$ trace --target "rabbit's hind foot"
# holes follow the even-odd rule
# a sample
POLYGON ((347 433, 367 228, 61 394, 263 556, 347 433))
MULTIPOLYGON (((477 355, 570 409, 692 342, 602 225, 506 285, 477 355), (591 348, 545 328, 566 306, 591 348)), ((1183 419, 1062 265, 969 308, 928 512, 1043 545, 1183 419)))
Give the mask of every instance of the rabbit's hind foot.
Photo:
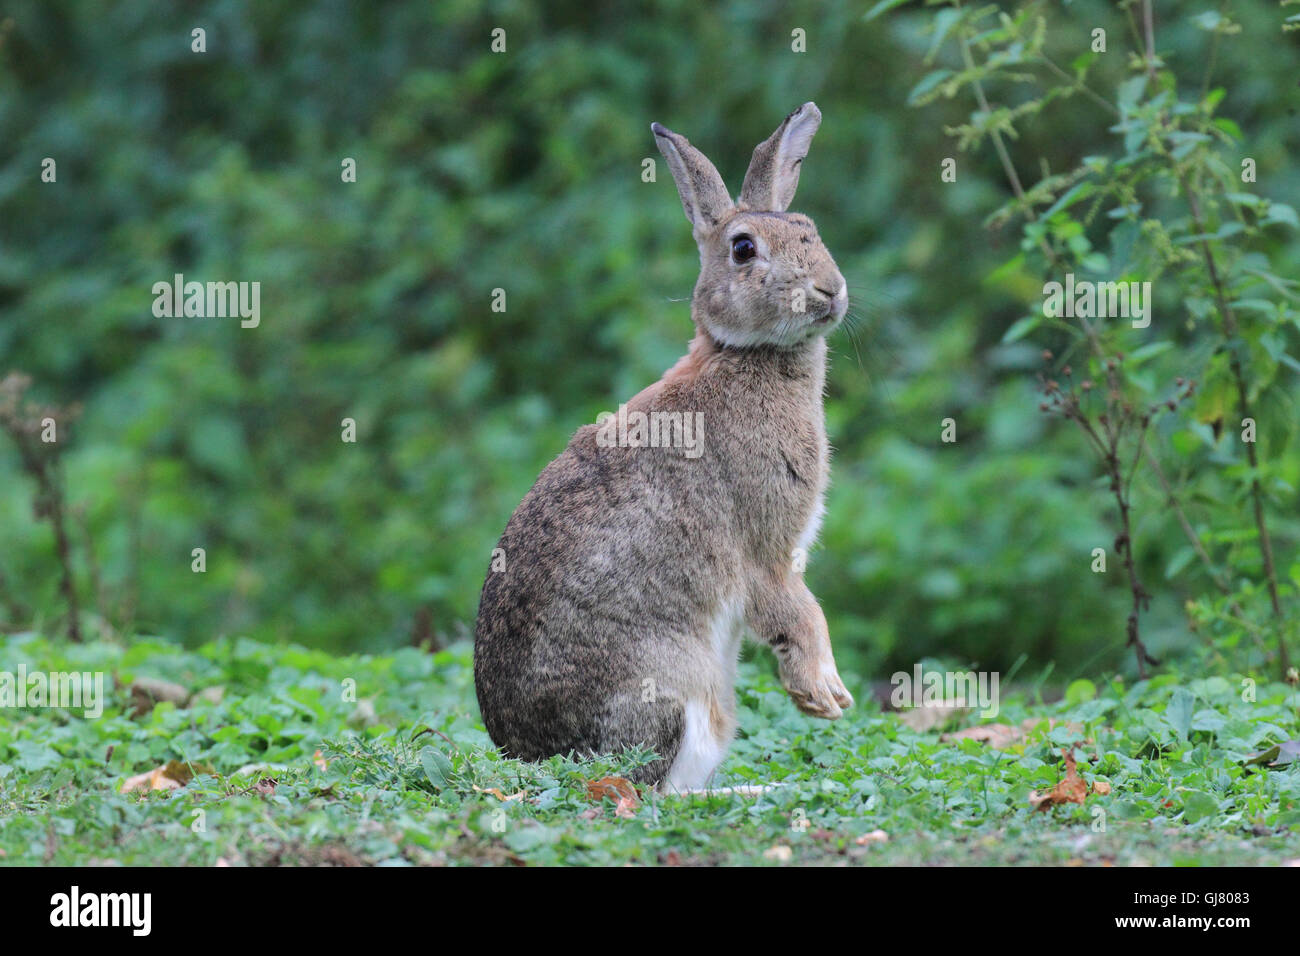
POLYGON ((665 791, 666 796, 704 796, 708 797, 719 796, 757 797, 774 790, 778 788, 779 784, 763 784, 759 785, 745 785, 710 788, 706 787, 692 788, 674 791, 665 791))
POLYGON ((726 754, 729 744, 729 735, 722 737, 711 709, 705 701, 688 701, 685 706, 685 726, 678 751, 659 789, 664 793, 684 792, 705 787, 726 754))

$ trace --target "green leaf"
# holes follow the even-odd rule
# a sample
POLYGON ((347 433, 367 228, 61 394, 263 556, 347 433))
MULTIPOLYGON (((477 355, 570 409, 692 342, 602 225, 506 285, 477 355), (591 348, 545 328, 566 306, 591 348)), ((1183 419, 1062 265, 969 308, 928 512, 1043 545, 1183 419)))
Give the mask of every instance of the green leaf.
POLYGON ((1042 218, 1047 219, 1057 212, 1066 209, 1091 196, 1097 191, 1093 183, 1085 181, 1077 184, 1066 192, 1050 207, 1042 214, 1042 218))
POLYGON ((434 747, 426 747, 421 754, 421 764, 428 779, 435 789, 441 790, 446 787, 453 768, 449 759, 434 747))
POLYGON ((1185 822, 1194 823, 1213 817, 1218 813, 1218 802, 1211 794, 1197 790, 1189 790, 1183 793, 1183 817, 1185 822))
POLYGON ((961 22, 965 15, 965 11, 959 8, 943 8, 935 17, 933 36, 930 47, 924 58, 925 63, 931 62, 936 55, 952 29, 961 22))
POLYGON ((1184 688, 1179 687, 1174 690, 1166 711, 1166 717, 1180 738, 1185 741, 1187 740, 1194 711, 1195 697, 1184 688))
POLYGON ((1015 342, 1023 338, 1041 325, 1045 317, 1040 314, 1031 314, 1016 321, 1007 331, 1001 339, 1003 343, 1015 342))
POLYGON ((864 21, 870 21, 875 19, 883 14, 910 1, 908 0, 881 0, 865 14, 863 18, 864 21))
POLYGON ((1267 213, 1261 222, 1264 224, 1283 223, 1300 230, 1300 221, 1294 208, 1288 204, 1279 202, 1270 202, 1267 213))
POLYGON ((1092 681, 1085 679, 1076 679, 1068 685, 1065 694, 1065 701, 1068 706, 1075 706, 1093 700, 1096 696, 1097 690, 1095 685, 1092 681))
POLYGON ((1120 106, 1123 110, 1130 110, 1138 104, 1145 90, 1147 81, 1147 74, 1140 74, 1120 83, 1117 93, 1117 99, 1120 106))
POLYGON ((933 89, 946 79, 953 75, 953 71, 948 69, 938 69, 929 73, 912 89, 907 98, 908 104, 913 104, 920 98, 933 89))
POLYGON ((1196 555, 1195 551, 1191 546, 1186 546, 1179 549, 1168 563, 1165 570, 1165 579, 1172 579, 1190 563, 1196 555))
POLYGON ((1214 126, 1230 136, 1234 140, 1239 141, 1243 139, 1243 133, 1237 123, 1230 119, 1225 117, 1219 117, 1212 122, 1214 126))
POLYGON ((1135 350, 1126 357, 1125 364, 1127 368, 1136 368, 1152 358, 1174 348, 1174 343, 1168 340, 1161 340, 1149 343, 1135 350))

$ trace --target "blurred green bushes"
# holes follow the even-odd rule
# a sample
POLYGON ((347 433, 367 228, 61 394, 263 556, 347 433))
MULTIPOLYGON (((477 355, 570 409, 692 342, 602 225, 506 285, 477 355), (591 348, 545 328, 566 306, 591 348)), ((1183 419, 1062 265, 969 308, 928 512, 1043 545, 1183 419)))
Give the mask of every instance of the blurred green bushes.
MULTIPOLYGON (((939 653, 1004 668, 1023 654, 1073 673, 1120 661, 1127 593, 1119 576, 1088 573, 1089 553, 1113 538, 1105 492, 1076 435, 1039 414, 1032 376, 1051 337, 1002 346, 1003 333, 1041 291, 988 279, 1019 247, 1017 230, 983 225, 1007 191, 993 155, 964 155, 957 184, 939 182, 940 160, 953 152, 943 125, 966 121, 971 106, 954 99, 917 111, 906 104, 931 42, 923 10, 865 23, 866 3, 658 2, 633 11, 586 3, 207 3, 188 11, 142 2, 28 2, 12 4, 0 41, 0 373, 16 367, 33 375, 38 399, 85 405, 65 452, 69 499, 83 508, 104 596, 84 596, 110 620, 129 610, 138 628, 192 642, 232 633, 340 649, 370 649, 470 626, 491 549, 515 504, 574 429, 655 379, 685 348, 697 256, 668 177, 641 182, 653 119, 684 133, 712 157, 735 190, 752 149, 794 105, 814 98, 825 115, 794 205, 814 217, 854 293, 855 328, 836 337, 827 416, 836 458, 828 519, 809 571, 842 654, 865 673, 939 653), (262 321, 154 318, 150 286, 178 272, 190 279, 260 281, 262 321), (38 181, 44 156, 58 160, 57 184, 38 181), (193 27, 207 29, 207 54, 189 52, 193 27), (791 29, 807 30, 808 54, 790 52, 791 29), (958 443, 939 442, 945 417, 958 420, 958 443), (193 547, 207 549, 207 574, 190 571, 193 547), (343 157, 356 158, 357 183, 339 181, 343 157), (345 417, 359 423, 356 445, 339 440, 345 417), (493 28, 507 30, 507 52, 489 51, 493 28), (490 310, 493 289, 506 289, 507 312, 490 310)), ((1277 11, 1264 3, 1237 11, 1249 36, 1218 51, 1217 74, 1272 196, 1297 195, 1294 47, 1280 37, 1277 11)), ((0 444, 0 612, 12 629, 60 614, 50 530, 31 516, 32 485, 0 444)), ((1182 538, 1152 489, 1138 527, 1146 575, 1159 595, 1147 627, 1157 653, 1190 648, 1179 592, 1163 580, 1182 538)), ((1019 147, 1064 168, 1105 147, 1072 103, 1036 117, 1019 147)), ((1096 23, 1112 28, 1113 76, 1124 72, 1124 21, 1109 3, 1080 1, 1052 11, 1052 44, 1068 62, 1096 23)), ((1169 4, 1161 51, 1197 63, 1207 38, 1176 15, 1201 5, 1169 4)), ((1276 529, 1284 567, 1295 559, 1295 512, 1276 529)), ((1293 232, 1277 257, 1297 275, 1300 251, 1293 232)))

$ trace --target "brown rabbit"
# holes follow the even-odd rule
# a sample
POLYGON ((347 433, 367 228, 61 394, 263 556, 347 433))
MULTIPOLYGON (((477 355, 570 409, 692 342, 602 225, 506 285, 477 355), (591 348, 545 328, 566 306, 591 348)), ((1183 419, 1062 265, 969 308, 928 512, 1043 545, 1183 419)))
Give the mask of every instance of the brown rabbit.
POLYGON ((652 130, 671 171, 700 252, 701 270, 691 305, 696 332, 686 355, 615 415, 579 429, 564 452, 546 468, 512 516, 500 541, 497 569, 489 572, 482 592, 475 638, 475 680, 481 711, 492 740, 509 756, 535 760, 559 753, 609 753, 640 745, 660 755, 638 777, 672 791, 704 787, 722 760, 735 731, 734 679, 742 629, 775 651, 785 689, 804 713, 835 720, 853 701, 837 672, 822 609, 802 579, 803 555, 818 533, 829 470, 823 406, 826 342, 847 311, 846 284, 809 218, 785 212, 796 191, 800 167, 822 118, 815 104, 806 102, 754 151, 738 201, 733 203, 715 166, 683 137, 653 123, 652 130))

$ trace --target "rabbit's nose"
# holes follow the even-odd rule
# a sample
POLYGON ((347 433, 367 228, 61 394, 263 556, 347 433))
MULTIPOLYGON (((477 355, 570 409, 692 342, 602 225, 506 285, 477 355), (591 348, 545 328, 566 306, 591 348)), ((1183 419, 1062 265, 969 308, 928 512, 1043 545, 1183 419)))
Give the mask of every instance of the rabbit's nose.
POLYGON ((829 301, 832 314, 841 317, 847 310, 847 283, 842 277, 837 275, 834 280, 829 282, 825 279, 819 280, 813 284, 813 290, 823 296, 829 301), (827 284, 833 288, 826 288, 827 284))
POLYGON ((846 294, 846 283, 842 275, 836 269, 832 268, 811 279, 810 284, 813 290, 829 299, 835 299, 846 294))

